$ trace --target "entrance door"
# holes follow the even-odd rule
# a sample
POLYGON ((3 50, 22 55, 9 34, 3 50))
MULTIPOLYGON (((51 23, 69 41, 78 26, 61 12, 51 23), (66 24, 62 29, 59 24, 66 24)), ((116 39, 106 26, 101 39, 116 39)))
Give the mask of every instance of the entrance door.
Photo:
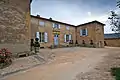
POLYGON ((56 45, 57 46, 59 42, 58 39, 58 34, 54 34, 54 45, 56 45))

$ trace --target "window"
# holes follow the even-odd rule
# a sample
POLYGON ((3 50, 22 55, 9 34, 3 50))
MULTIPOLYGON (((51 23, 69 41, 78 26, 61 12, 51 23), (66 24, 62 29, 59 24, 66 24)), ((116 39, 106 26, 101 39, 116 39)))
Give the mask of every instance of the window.
POLYGON ((39 32, 40 38, 40 42, 44 42, 44 32, 39 32))
POLYGON ((53 23, 53 28, 58 29, 60 29, 60 24, 56 23, 53 23))
POLYGON ((86 41, 82 40, 82 44, 85 44, 85 42, 86 41))
POLYGON ((80 36, 87 36, 88 35, 87 28, 83 29, 81 29, 80 32, 80 36))
POLYGON ((90 40, 90 45, 93 45, 93 40, 90 40))
POLYGON ((69 34, 65 35, 64 34, 64 38, 65 42, 70 42, 68 41, 72 40, 72 35, 67 35, 69 34))
POLYGON ((69 30, 69 26, 66 26, 66 30, 69 30))
POLYGON ((40 26, 44 26, 46 24, 44 22, 40 21, 39 24, 40 26))
POLYGON ((44 42, 44 32, 36 32, 36 38, 38 38, 40 42, 44 42))
POLYGON ((68 43, 69 39, 69 35, 66 35, 66 40, 68 43))

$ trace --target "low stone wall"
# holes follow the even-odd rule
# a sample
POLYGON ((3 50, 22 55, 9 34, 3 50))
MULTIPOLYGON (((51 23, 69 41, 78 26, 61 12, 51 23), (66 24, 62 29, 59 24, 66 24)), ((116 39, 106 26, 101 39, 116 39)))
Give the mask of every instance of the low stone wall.
POLYGON ((8 48, 8 50, 15 54, 16 53, 27 51, 31 50, 29 49, 29 45, 27 44, 0 44, 0 49, 3 48, 8 48))

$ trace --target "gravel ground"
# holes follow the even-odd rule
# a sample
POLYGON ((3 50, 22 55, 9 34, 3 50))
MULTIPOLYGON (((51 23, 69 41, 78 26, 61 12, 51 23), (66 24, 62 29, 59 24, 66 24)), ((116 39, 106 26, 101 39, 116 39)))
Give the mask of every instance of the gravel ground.
POLYGON ((110 69, 114 67, 120 67, 120 49, 118 48, 110 48, 109 53, 109 55, 104 57, 104 59, 101 63, 100 61, 100 65, 99 63, 94 69, 89 72, 85 73, 81 73, 76 76, 76 79, 73 80, 114 80, 116 79, 112 76, 111 75, 110 69))
POLYGON ((0 70, 0 77, 6 76, 11 74, 14 73, 18 72, 23 71, 36 66, 47 62, 47 61, 52 59, 52 57, 48 54, 50 53, 46 53, 46 56, 44 51, 39 52, 41 53, 37 53, 37 55, 34 55, 26 57, 20 58, 16 58, 14 59, 12 64, 8 67, 1 69, 0 70))

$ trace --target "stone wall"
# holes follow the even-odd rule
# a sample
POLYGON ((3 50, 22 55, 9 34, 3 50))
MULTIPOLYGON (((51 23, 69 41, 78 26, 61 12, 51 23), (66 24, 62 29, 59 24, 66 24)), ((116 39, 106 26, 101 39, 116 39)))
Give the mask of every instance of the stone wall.
POLYGON ((49 46, 54 45, 54 35, 53 31, 57 31, 61 32, 60 33, 59 37, 58 35, 59 42, 58 40, 59 43, 57 44, 62 45, 66 45, 68 44, 64 42, 64 37, 65 33, 67 36, 68 34, 72 35, 72 39, 74 44, 76 40, 75 29, 75 27, 71 26, 69 26, 69 29, 69 30, 66 29, 66 25, 67 27, 68 25, 63 24, 59 23, 57 24, 60 24, 60 29, 56 29, 54 30, 53 27, 53 23, 56 23, 54 21, 52 22, 53 21, 44 20, 38 17, 39 18, 33 18, 35 17, 31 16, 31 38, 35 39, 35 36, 36 32, 47 32, 48 34, 48 42, 46 43, 40 43, 40 46, 43 47, 51 47, 49 46), (45 22, 44 26, 40 26, 39 23, 40 21, 45 22))
POLYGON ((105 39, 105 41, 107 45, 107 46, 116 47, 120 47, 120 38, 116 39, 114 38, 112 39, 105 39))
MULTIPOLYGON (((7 45, 5 44, 12 45, 12 44, 16 45, 16 49, 17 47, 19 48, 20 46, 17 46, 17 44, 22 44, 27 46, 25 47, 29 47, 25 44, 28 43, 29 38, 30 22, 30 0, 0 0, 0 46, 1 48, 4 44, 7 45)), ((8 46, 3 46, 6 47, 8 46)))
POLYGON ((83 39, 84 40, 86 44, 90 45, 90 40, 92 40, 95 46, 98 47, 104 47, 104 26, 100 24, 96 23, 90 23, 92 24, 88 24, 77 27, 77 32, 76 30, 78 44, 82 44, 83 43, 83 39), (86 36, 80 36, 80 30, 82 29, 86 29, 87 27, 88 35, 86 36), (102 42, 101 43, 101 44, 98 43, 102 42))

